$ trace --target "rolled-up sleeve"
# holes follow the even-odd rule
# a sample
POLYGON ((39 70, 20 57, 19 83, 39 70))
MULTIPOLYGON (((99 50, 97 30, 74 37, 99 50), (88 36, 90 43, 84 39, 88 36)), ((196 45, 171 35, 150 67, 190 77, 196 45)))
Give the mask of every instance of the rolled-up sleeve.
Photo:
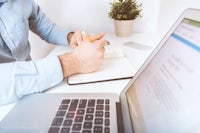
POLYGON ((52 56, 40 60, 34 61, 19 61, 11 63, 6 63, 0 64, 0 85, 1 83, 0 90, 0 105, 7 104, 15 101, 26 95, 41 92, 58 84, 63 80, 63 75, 61 66, 59 60, 57 56, 52 56))

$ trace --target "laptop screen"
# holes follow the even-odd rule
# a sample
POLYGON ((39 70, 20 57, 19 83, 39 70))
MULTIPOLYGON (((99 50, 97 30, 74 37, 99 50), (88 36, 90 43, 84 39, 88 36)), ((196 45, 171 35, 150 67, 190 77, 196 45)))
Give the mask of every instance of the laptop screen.
POLYGON ((149 63, 145 69, 141 73, 129 89, 126 94, 128 99, 129 107, 130 113, 131 111, 132 124, 135 131, 146 132, 158 133, 169 132, 200 132, 200 87, 200 22, 195 21, 187 19, 183 19, 181 23, 177 27, 164 44, 149 63))

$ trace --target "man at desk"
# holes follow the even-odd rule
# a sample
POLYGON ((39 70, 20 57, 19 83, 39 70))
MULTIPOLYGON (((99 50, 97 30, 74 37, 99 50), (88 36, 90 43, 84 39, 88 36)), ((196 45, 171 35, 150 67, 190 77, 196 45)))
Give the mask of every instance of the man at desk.
POLYGON ((87 41, 82 35, 80 31, 74 33, 63 29, 59 27, 49 20, 44 14, 41 10, 40 7, 31 0, 0 0, 0 105, 7 104, 11 102, 15 101, 26 95, 34 93, 41 92, 47 89, 60 83, 65 77, 78 73, 87 73, 95 71, 99 68, 103 61, 104 47, 107 43, 103 38, 104 34, 100 33, 94 36, 93 37, 93 42, 87 41), (30 52, 30 45, 28 41, 28 35, 29 29, 38 35, 44 40, 50 43, 61 45, 68 45, 70 42, 70 46, 74 48, 73 52, 64 54, 59 56, 55 56, 49 57, 35 61, 31 61, 30 52))

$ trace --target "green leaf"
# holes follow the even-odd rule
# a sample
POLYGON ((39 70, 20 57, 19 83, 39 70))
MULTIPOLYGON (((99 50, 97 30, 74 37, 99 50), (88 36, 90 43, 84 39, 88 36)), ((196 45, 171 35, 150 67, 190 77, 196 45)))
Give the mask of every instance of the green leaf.
POLYGON ((109 13, 108 12, 109 17, 114 18, 112 19, 123 20, 129 20, 134 19, 138 17, 142 17, 141 16, 140 14, 142 10, 141 8, 142 4, 140 3, 138 4, 136 0, 118 0, 120 1, 116 1, 112 3, 111 4, 111 9, 109 13))

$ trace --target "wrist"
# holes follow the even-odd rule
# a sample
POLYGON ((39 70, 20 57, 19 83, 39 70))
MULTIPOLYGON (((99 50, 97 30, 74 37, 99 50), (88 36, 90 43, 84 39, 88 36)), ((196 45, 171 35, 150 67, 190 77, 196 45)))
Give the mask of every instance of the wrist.
POLYGON ((59 58, 63 73, 63 75, 65 78, 71 75, 78 73, 77 69, 78 71, 78 69, 77 65, 76 60, 72 55, 71 53, 66 53, 68 54, 63 54, 58 56, 58 58, 59 58))
POLYGON ((69 32, 67 36, 67 40, 68 44, 70 44, 72 36, 73 36, 75 32, 69 32))

